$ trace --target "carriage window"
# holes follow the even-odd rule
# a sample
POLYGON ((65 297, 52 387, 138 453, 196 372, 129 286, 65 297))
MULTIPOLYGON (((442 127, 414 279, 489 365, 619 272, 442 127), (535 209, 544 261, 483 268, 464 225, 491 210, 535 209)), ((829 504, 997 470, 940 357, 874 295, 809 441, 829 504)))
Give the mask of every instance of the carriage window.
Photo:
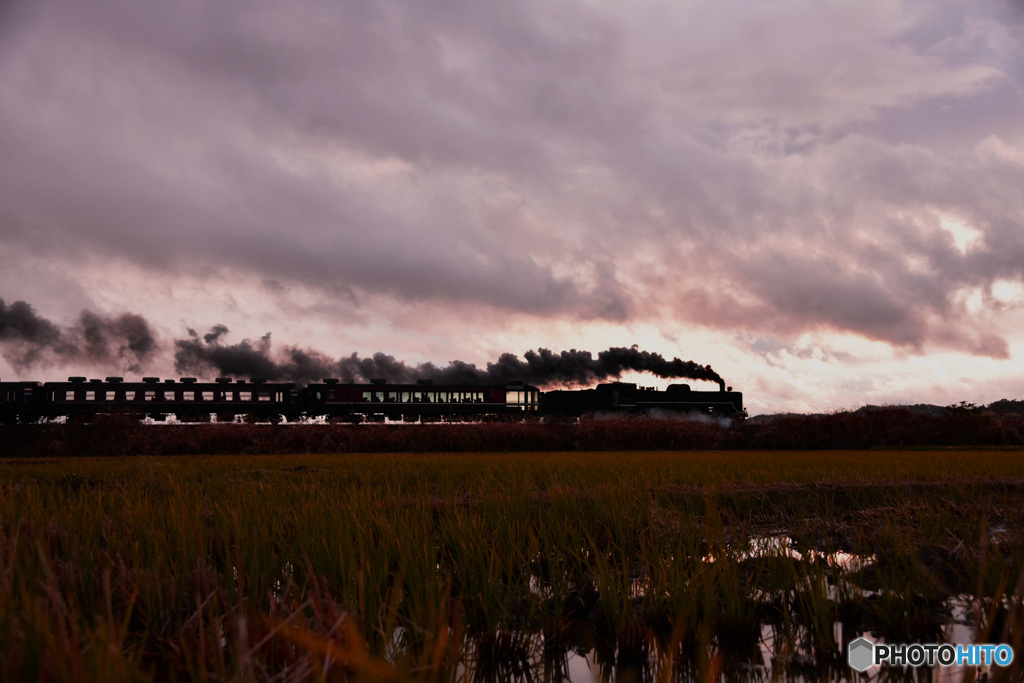
POLYGON ((182 391, 182 401, 193 401, 195 398, 195 391, 182 391))
POLYGON ((124 398, 125 401, 131 401, 137 399, 137 393, 133 390, 128 390, 130 391, 125 391, 124 398))
POLYGON ((398 399, 397 392, 393 391, 389 391, 388 393, 387 391, 387 401, 390 402, 396 402, 398 399))
POLYGON ((70 390, 65 392, 65 400, 68 401, 73 401, 76 399, 75 392, 76 391, 70 390))
POLYGON ((223 393, 222 398, 223 401, 229 402, 234 400, 234 393, 230 391, 227 391, 223 393))
POLYGON ((511 407, 515 407, 524 408, 527 392, 523 391, 508 390, 506 393, 506 404, 511 407))
POLYGON ((145 401, 154 401, 155 399, 155 391, 145 391, 145 401))
POLYGON ((272 398, 272 394, 269 392, 258 392, 258 401, 265 402, 269 402, 272 398))
POLYGON ((239 401, 252 401, 252 392, 246 391, 238 391, 239 401))
POLYGON ((203 391, 202 394, 202 401, 214 401, 214 391, 203 391))
MULTIPOLYGON (((328 399, 331 400, 335 399, 335 390, 329 390, 327 394, 328 399)), ((319 400, 321 397, 320 392, 317 392, 317 399, 319 400)))
POLYGON ((92 390, 90 390, 85 392, 85 400, 88 401, 92 401, 96 400, 96 392, 92 390))
POLYGON ((107 391, 106 394, 106 400, 109 401, 115 401, 116 399, 116 391, 107 391))

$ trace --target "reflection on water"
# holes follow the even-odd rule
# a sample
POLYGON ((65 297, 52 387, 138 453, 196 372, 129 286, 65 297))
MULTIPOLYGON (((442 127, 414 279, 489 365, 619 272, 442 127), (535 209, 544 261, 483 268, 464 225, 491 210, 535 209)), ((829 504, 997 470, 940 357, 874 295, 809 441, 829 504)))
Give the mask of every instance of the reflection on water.
MULTIPOLYGON (((799 562, 805 573, 798 584, 787 588, 768 586, 749 587, 747 621, 723 628, 685 633, 670 619, 638 619, 615 631, 598 619, 574 618, 544 632, 503 631, 467 638, 455 679, 465 681, 658 681, 667 680, 738 681, 900 680, 911 681, 959 681, 986 675, 989 667, 871 668, 861 676, 847 666, 846 651, 849 642, 863 636, 876 643, 884 643, 885 625, 873 622, 878 605, 908 606, 914 601, 907 596, 895 596, 871 585, 877 558, 841 552, 798 551, 784 534, 755 537, 741 550, 729 552, 727 560, 742 567, 758 561, 786 558, 799 562)), ((917 632, 924 637, 899 642, 975 643, 979 636, 977 606, 971 597, 960 593, 932 603, 924 613, 934 617, 934 623, 917 632)), ((534 595, 548 595, 550 585, 533 576, 529 588, 534 595)), ((630 598, 639 602, 648 587, 642 578, 632 583, 630 598)), ((707 565, 722 561, 725 555, 710 553, 702 559, 707 565)))
MULTIPOLYGON (((461 681, 569 681, 579 683, 626 680, 631 681, 694 680, 747 681, 897 680, 948 682, 968 680, 968 670, 973 671, 975 680, 984 680, 990 668, 960 666, 910 669, 872 667, 860 677, 845 665, 846 646, 850 640, 863 636, 876 643, 885 642, 868 632, 854 631, 845 635, 842 622, 833 624, 833 637, 842 647, 842 656, 821 663, 816 657, 809 637, 805 632, 796 638, 796 649, 790 651, 791 635, 786 635, 778 625, 761 624, 759 638, 753 651, 729 650, 710 645, 705 653, 673 652, 650 647, 638 653, 623 652, 613 641, 597 642, 593 624, 582 622, 569 627, 576 635, 546 643, 541 634, 517 636, 508 633, 505 642, 486 654, 470 643, 464 651, 465 657, 454 678, 461 681)), ((960 616, 944 628, 941 642, 974 643, 974 634, 965 617, 969 600, 959 597, 951 601, 959 606, 960 616)))

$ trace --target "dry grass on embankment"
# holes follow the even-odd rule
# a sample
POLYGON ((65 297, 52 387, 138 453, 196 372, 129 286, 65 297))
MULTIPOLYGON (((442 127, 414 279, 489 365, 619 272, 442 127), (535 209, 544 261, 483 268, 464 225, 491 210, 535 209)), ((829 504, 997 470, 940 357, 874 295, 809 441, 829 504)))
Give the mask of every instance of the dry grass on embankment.
MULTIPOLYGON (((299 456, 145 457, 0 460, 0 680, 325 680, 561 679, 576 653, 588 653, 597 674, 700 681, 717 671, 730 680, 763 674, 760 645, 765 632, 773 634, 773 671, 817 681, 849 674, 835 624, 842 624, 843 640, 868 630, 891 642, 929 642, 941 637, 952 604, 966 605, 977 640, 1010 642, 1022 653, 1024 570, 1024 453, 1017 451, 945 451, 801 452, 645 452, 299 456), (768 539, 789 551, 753 552, 768 539), (839 552, 862 558, 864 565, 839 563, 839 552)), ((998 673, 1019 679, 1020 669, 998 673)))
POLYGON ((28 457, 59 457, 120 455, 352 453, 524 451, 703 450, 755 450, 907 448, 911 447, 1024 446, 1024 414, 953 408, 929 414, 898 406, 816 415, 790 415, 768 420, 653 419, 645 417, 604 416, 608 419, 585 419, 574 425, 562 422, 505 422, 404 425, 383 424, 345 425, 307 424, 288 425, 224 424, 146 425, 129 415, 100 415, 90 424, 43 424, 0 427, 0 453, 28 457))

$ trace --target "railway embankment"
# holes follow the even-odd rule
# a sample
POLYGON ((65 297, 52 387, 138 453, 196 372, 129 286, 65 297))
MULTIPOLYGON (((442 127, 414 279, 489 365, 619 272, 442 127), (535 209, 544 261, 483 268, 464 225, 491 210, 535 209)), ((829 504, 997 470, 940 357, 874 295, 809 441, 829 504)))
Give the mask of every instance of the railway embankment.
POLYGON ((837 450, 952 447, 1018 447, 1024 445, 1024 413, 961 405, 931 410, 903 406, 873 407, 814 415, 784 415, 743 420, 631 417, 585 418, 576 422, 508 421, 481 423, 385 424, 254 424, 228 423, 180 424, 144 424, 129 416, 97 416, 88 424, 37 424, 0 427, 0 452, 9 457, 52 457, 120 455, 251 454, 423 452, 669 450, 837 450))

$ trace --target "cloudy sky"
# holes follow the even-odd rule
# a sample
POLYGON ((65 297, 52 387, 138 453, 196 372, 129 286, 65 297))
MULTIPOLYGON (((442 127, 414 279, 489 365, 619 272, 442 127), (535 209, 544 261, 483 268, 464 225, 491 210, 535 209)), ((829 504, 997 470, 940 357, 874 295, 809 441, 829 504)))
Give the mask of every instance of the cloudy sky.
POLYGON ((8 321, 0 324, 0 377, 48 380, 72 374, 175 374, 174 341, 226 327, 212 343, 251 341, 275 354, 299 346, 335 358, 382 351, 411 363, 488 362, 507 352, 631 346, 711 366, 744 395, 751 413, 844 409, 869 403, 982 402, 1024 396, 1024 5, 1020 0, 691 0, 620 2, 597 0, 430 1, 264 0, 0 0, 0 295, 8 321), (83 310, 113 339, 143 323, 155 338, 152 347, 89 355, 66 353, 56 343, 33 354, 23 305, 64 339, 88 338, 83 310))

